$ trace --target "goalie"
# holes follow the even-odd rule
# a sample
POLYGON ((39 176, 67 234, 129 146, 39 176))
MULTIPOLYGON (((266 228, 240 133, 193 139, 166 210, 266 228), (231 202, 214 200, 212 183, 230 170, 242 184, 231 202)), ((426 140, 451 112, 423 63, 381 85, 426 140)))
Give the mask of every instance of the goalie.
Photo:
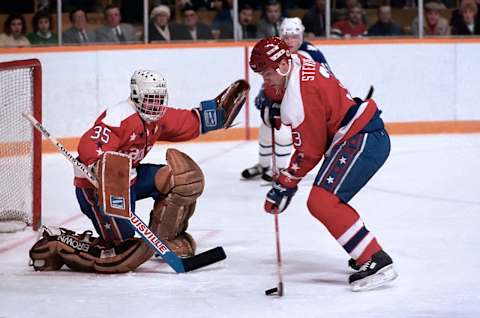
POLYGON ((186 232, 189 220, 195 211, 196 200, 202 193, 204 186, 204 176, 198 165, 187 155, 175 149, 168 149, 166 155, 167 165, 140 163, 157 141, 177 142, 191 140, 203 133, 222 128, 229 128, 244 103, 250 85, 245 81, 239 79, 212 100, 202 101, 199 108, 188 110, 168 107, 167 81, 159 72, 138 70, 131 76, 130 97, 105 110, 97 119, 92 127, 82 135, 78 147, 78 159, 95 173, 101 186, 97 189, 80 173, 75 172, 74 181, 76 196, 82 212, 90 219, 99 237, 95 238, 90 230, 80 234, 66 229, 44 228, 41 239, 29 250, 35 271, 59 270, 64 264, 74 270, 105 273, 127 272, 135 269, 151 257, 154 252, 140 239, 135 237, 128 220, 107 216, 102 210, 104 199, 113 207, 120 209, 130 206, 131 211, 135 213, 135 202, 150 197, 155 201, 150 216, 149 228, 181 258, 195 255, 196 244, 194 238, 186 232), (112 196, 107 199, 104 195, 113 187, 118 194, 120 180, 127 178, 126 187, 120 190, 130 202, 126 206, 124 201, 112 196), (132 168, 117 164, 112 153, 131 157, 132 168))

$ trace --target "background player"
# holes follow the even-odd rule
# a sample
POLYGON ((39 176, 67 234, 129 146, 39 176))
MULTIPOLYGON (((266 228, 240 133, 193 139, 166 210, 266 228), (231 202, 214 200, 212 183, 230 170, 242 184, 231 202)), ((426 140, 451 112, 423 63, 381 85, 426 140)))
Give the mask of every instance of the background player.
MULTIPOLYGON (((105 110, 96 120, 92 127, 84 133, 80 140, 78 148, 78 159, 94 171, 98 171, 98 164, 104 153, 110 151, 126 154, 132 159, 129 191, 132 212, 135 212, 135 201, 153 197, 155 202, 150 217, 150 228, 161 239, 180 257, 193 256, 196 246, 195 241, 186 231, 189 219, 195 211, 196 199, 202 194, 204 183, 203 173, 195 162, 185 154, 178 151, 167 151, 167 165, 159 164, 140 164, 157 140, 175 142, 195 139, 199 134, 221 128, 239 113, 227 107, 219 108, 220 95, 229 100, 225 89, 216 99, 201 102, 200 107, 191 110, 177 109, 168 106, 167 81, 159 72, 144 70, 134 71, 130 81, 130 97, 105 110)), ((33 246, 30 252, 34 268, 38 270, 58 270, 64 263, 72 269, 107 273, 131 271, 150 258, 154 254, 142 240, 134 237, 134 231, 130 226, 128 220, 113 218, 105 215, 99 204, 97 189, 80 173, 75 173, 74 185, 77 199, 82 211, 91 221, 101 239, 93 238, 91 230, 80 234, 64 229, 48 229, 44 231, 42 239, 33 246)), ((99 172, 97 179, 103 178, 99 172)))
MULTIPOLYGON (((262 121, 259 130, 259 152, 258 163, 253 166, 242 171, 241 175, 245 179, 252 179, 260 176, 264 180, 269 182, 272 181, 271 161, 272 153, 272 147, 271 124, 268 119, 269 115, 265 110, 278 111, 278 107, 270 108, 271 105, 279 101, 275 99, 274 93, 270 93, 273 98, 266 98, 263 86, 255 99, 255 105, 261 112, 262 121)), ((288 45, 291 53, 295 53, 301 55, 302 57, 312 59, 320 63, 328 64, 322 52, 312 44, 303 40, 304 27, 300 19, 296 18, 285 18, 282 22, 280 30, 281 37, 288 45)), ((291 132, 289 127, 282 125, 278 125, 275 134, 275 139, 276 145, 275 152, 277 166, 281 168, 286 167, 291 154, 292 145, 291 132)))
POLYGON ((349 276, 349 281, 354 291, 370 289, 384 284, 397 277, 391 258, 381 247, 374 236, 365 226, 358 213, 347 203, 363 187, 385 162, 390 152, 390 141, 376 104, 371 98, 364 101, 353 99, 349 93, 325 66, 308 59, 301 59, 298 55, 290 54, 288 46, 281 38, 272 37, 258 41, 251 52, 250 67, 264 78, 265 92, 276 91, 281 98, 280 110, 282 123, 291 127, 295 150, 287 168, 280 171, 279 177, 267 195, 264 207, 267 212, 279 213, 285 210, 297 190, 299 181, 325 157, 308 198, 307 206, 312 215, 320 221, 350 256, 354 259, 360 270, 349 276))

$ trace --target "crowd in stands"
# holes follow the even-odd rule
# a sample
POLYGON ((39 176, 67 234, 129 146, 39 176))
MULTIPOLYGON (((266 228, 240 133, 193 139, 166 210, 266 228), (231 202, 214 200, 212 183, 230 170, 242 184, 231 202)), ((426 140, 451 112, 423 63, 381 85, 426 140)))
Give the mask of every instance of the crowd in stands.
MULTIPOLYGON (((239 0, 238 17, 239 27, 234 35, 232 0, 151 0, 147 42, 159 43, 181 40, 186 41, 227 39, 254 39, 278 35, 281 22, 284 17, 294 14, 303 20, 306 38, 325 37, 326 24, 325 13, 325 0, 267 0, 261 1, 239 0)), ((62 34, 62 43, 79 45, 98 43, 120 44, 125 43, 144 42, 144 29, 142 23, 123 23, 122 13, 144 10, 132 10, 132 2, 138 7, 138 1, 120 1, 107 5, 101 0, 78 1, 72 0, 64 0, 63 8, 68 10, 69 23, 65 23, 62 34), (102 16, 103 23, 89 23, 89 14, 102 16)), ((417 36, 419 32, 419 21, 416 15, 412 16, 410 21, 395 22, 394 13, 400 14, 402 10, 415 11, 416 0, 336 0, 333 4, 331 19, 331 38, 377 37, 410 35, 417 36), (372 18, 374 10, 376 17, 372 18)), ((425 0, 424 9, 423 36, 446 36, 451 35, 468 36, 480 35, 480 15, 478 11, 480 0, 425 0)), ((59 39, 55 27, 56 12, 51 3, 56 1, 43 0, 35 2, 42 6, 31 16, 31 32, 27 32, 27 22, 23 15, 18 13, 5 14, 3 31, 0 35, 0 47, 24 47, 34 45, 58 45, 59 39)), ((136 21, 131 16, 128 21, 136 21)), ((0 11, 6 11, 1 6, 0 11)))

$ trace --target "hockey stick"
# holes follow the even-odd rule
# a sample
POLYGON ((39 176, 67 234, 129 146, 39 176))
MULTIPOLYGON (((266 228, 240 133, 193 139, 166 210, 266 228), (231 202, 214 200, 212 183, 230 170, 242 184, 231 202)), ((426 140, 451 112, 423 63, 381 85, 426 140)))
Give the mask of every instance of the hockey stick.
MULTIPOLYGON (((200 254, 186 258, 181 258, 171 251, 163 241, 156 236, 140 218, 131 211, 128 219, 131 227, 135 230, 150 247, 153 251, 159 254, 165 261, 168 265, 178 273, 188 272, 199 268, 221 261, 227 257, 222 247, 217 247, 206 251, 200 254)), ((79 161, 55 138, 49 133, 43 125, 39 122, 29 113, 23 113, 23 116, 53 144, 74 166, 78 168, 97 189, 99 185, 96 176, 91 172, 89 168, 79 161)))
MULTIPOLYGON (((276 244, 276 250, 277 270, 278 280, 277 287, 266 290, 265 293, 267 295, 273 295, 275 294, 279 296, 283 296, 284 290, 282 268, 282 261, 280 243, 280 235, 279 224, 278 213, 274 213, 275 236, 276 244)), ((271 129, 272 149, 272 166, 273 182, 277 179, 279 173, 277 169, 276 161, 275 146, 275 129, 272 125, 271 129)))

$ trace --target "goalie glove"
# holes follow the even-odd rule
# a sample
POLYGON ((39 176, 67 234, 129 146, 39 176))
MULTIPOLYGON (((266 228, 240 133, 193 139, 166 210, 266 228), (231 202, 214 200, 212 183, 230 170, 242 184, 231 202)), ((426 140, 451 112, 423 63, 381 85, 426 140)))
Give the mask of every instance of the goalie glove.
POLYGON ((255 99, 255 105, 261 112, 261 118, 265 125, 270 128, 274 128, 278 130, 281 128, 281 121, 280 104, 273 102, 267 97, 266 97, 263 89, 261 89, 259 93, 255 99))
POLYGON ((222 128, 226 129, 230 127, 240 111, 246 99, 250 86, 245 80, 237 80, 220 93, 215 99, 202 101, 197 111, 199 115, 201 123, 201 132, 204 133, 222 128))

